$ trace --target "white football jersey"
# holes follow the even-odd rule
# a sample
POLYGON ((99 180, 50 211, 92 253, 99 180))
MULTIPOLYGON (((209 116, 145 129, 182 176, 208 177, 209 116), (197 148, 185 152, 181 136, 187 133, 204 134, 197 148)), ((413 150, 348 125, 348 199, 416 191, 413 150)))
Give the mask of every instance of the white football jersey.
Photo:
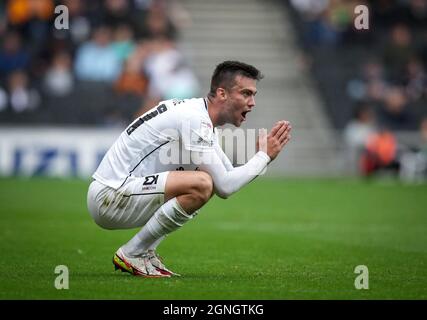
POLYGON ((197 165, 191 162, 190 151, 205 152, 212 152, 218 144, 218 139, 207 110, 207 101, 202 98, 179 100, 169 100, 160 102, 158 106, 154 107, 138 118, 124 130, 105 155, 93 176, 93 178, 105 185, 117 189, 124 185, 130 177, 140 177, 166 171, 181 170, 198 170, 197 165))

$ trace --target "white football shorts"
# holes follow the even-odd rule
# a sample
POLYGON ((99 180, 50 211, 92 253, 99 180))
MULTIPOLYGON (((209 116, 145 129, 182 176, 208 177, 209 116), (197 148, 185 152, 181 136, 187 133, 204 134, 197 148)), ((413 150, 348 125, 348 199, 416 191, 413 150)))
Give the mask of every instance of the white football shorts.
POLYGON ((98 225, 106 229, 127 229, 141 227, 146 224, 151 217, 164 202, 164 197, 166 182, 169 171, 158 173, 137 178, 133 177, 129 177, 124 185, 116 190, 95 180, 90 184, 87 197, 87 203, 90 214, 98 225))

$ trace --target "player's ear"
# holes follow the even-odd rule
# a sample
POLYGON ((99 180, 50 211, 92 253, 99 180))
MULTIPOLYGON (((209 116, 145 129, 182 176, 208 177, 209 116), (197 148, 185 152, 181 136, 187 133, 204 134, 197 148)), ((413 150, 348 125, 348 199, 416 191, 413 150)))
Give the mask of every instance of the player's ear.
POLYGON ((221 100, 225 100, 227 98, 227 94, 225 89, 220 87, 216 89, 216 94, 220 99, 221 100))

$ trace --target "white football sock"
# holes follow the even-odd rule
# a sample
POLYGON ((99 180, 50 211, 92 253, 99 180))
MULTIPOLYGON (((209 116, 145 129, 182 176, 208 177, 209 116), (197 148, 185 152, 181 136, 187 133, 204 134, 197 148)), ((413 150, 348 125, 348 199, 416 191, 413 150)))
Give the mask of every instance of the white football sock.
POLYGON ((126 244, 121 248, 127 256, 138 256, 147 251, 151 248, 156 245, 156 242, 168 234, 176 230, 193 217, 192 215, 187 214, 178 202, 176 198, 173 198, 161 206, 153 215, 150 219, 134 237, 126 244))
POLYGON ((166 239, 166 235, 163 236, 155 241, 148 249, 148 250, 152 250, 155 251, 160 243, 164 240, 165 237, 166 239))

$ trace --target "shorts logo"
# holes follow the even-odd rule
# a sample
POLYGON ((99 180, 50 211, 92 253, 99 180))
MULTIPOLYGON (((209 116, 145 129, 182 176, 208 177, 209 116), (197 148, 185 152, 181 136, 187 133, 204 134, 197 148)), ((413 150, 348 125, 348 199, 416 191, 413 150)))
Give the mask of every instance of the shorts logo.
POLYGON ((144 177, 145 178, 145 182, 144 180, 143 185, 150 185, 157 184, 158 176, 159 175, 153 175, 144 177))

